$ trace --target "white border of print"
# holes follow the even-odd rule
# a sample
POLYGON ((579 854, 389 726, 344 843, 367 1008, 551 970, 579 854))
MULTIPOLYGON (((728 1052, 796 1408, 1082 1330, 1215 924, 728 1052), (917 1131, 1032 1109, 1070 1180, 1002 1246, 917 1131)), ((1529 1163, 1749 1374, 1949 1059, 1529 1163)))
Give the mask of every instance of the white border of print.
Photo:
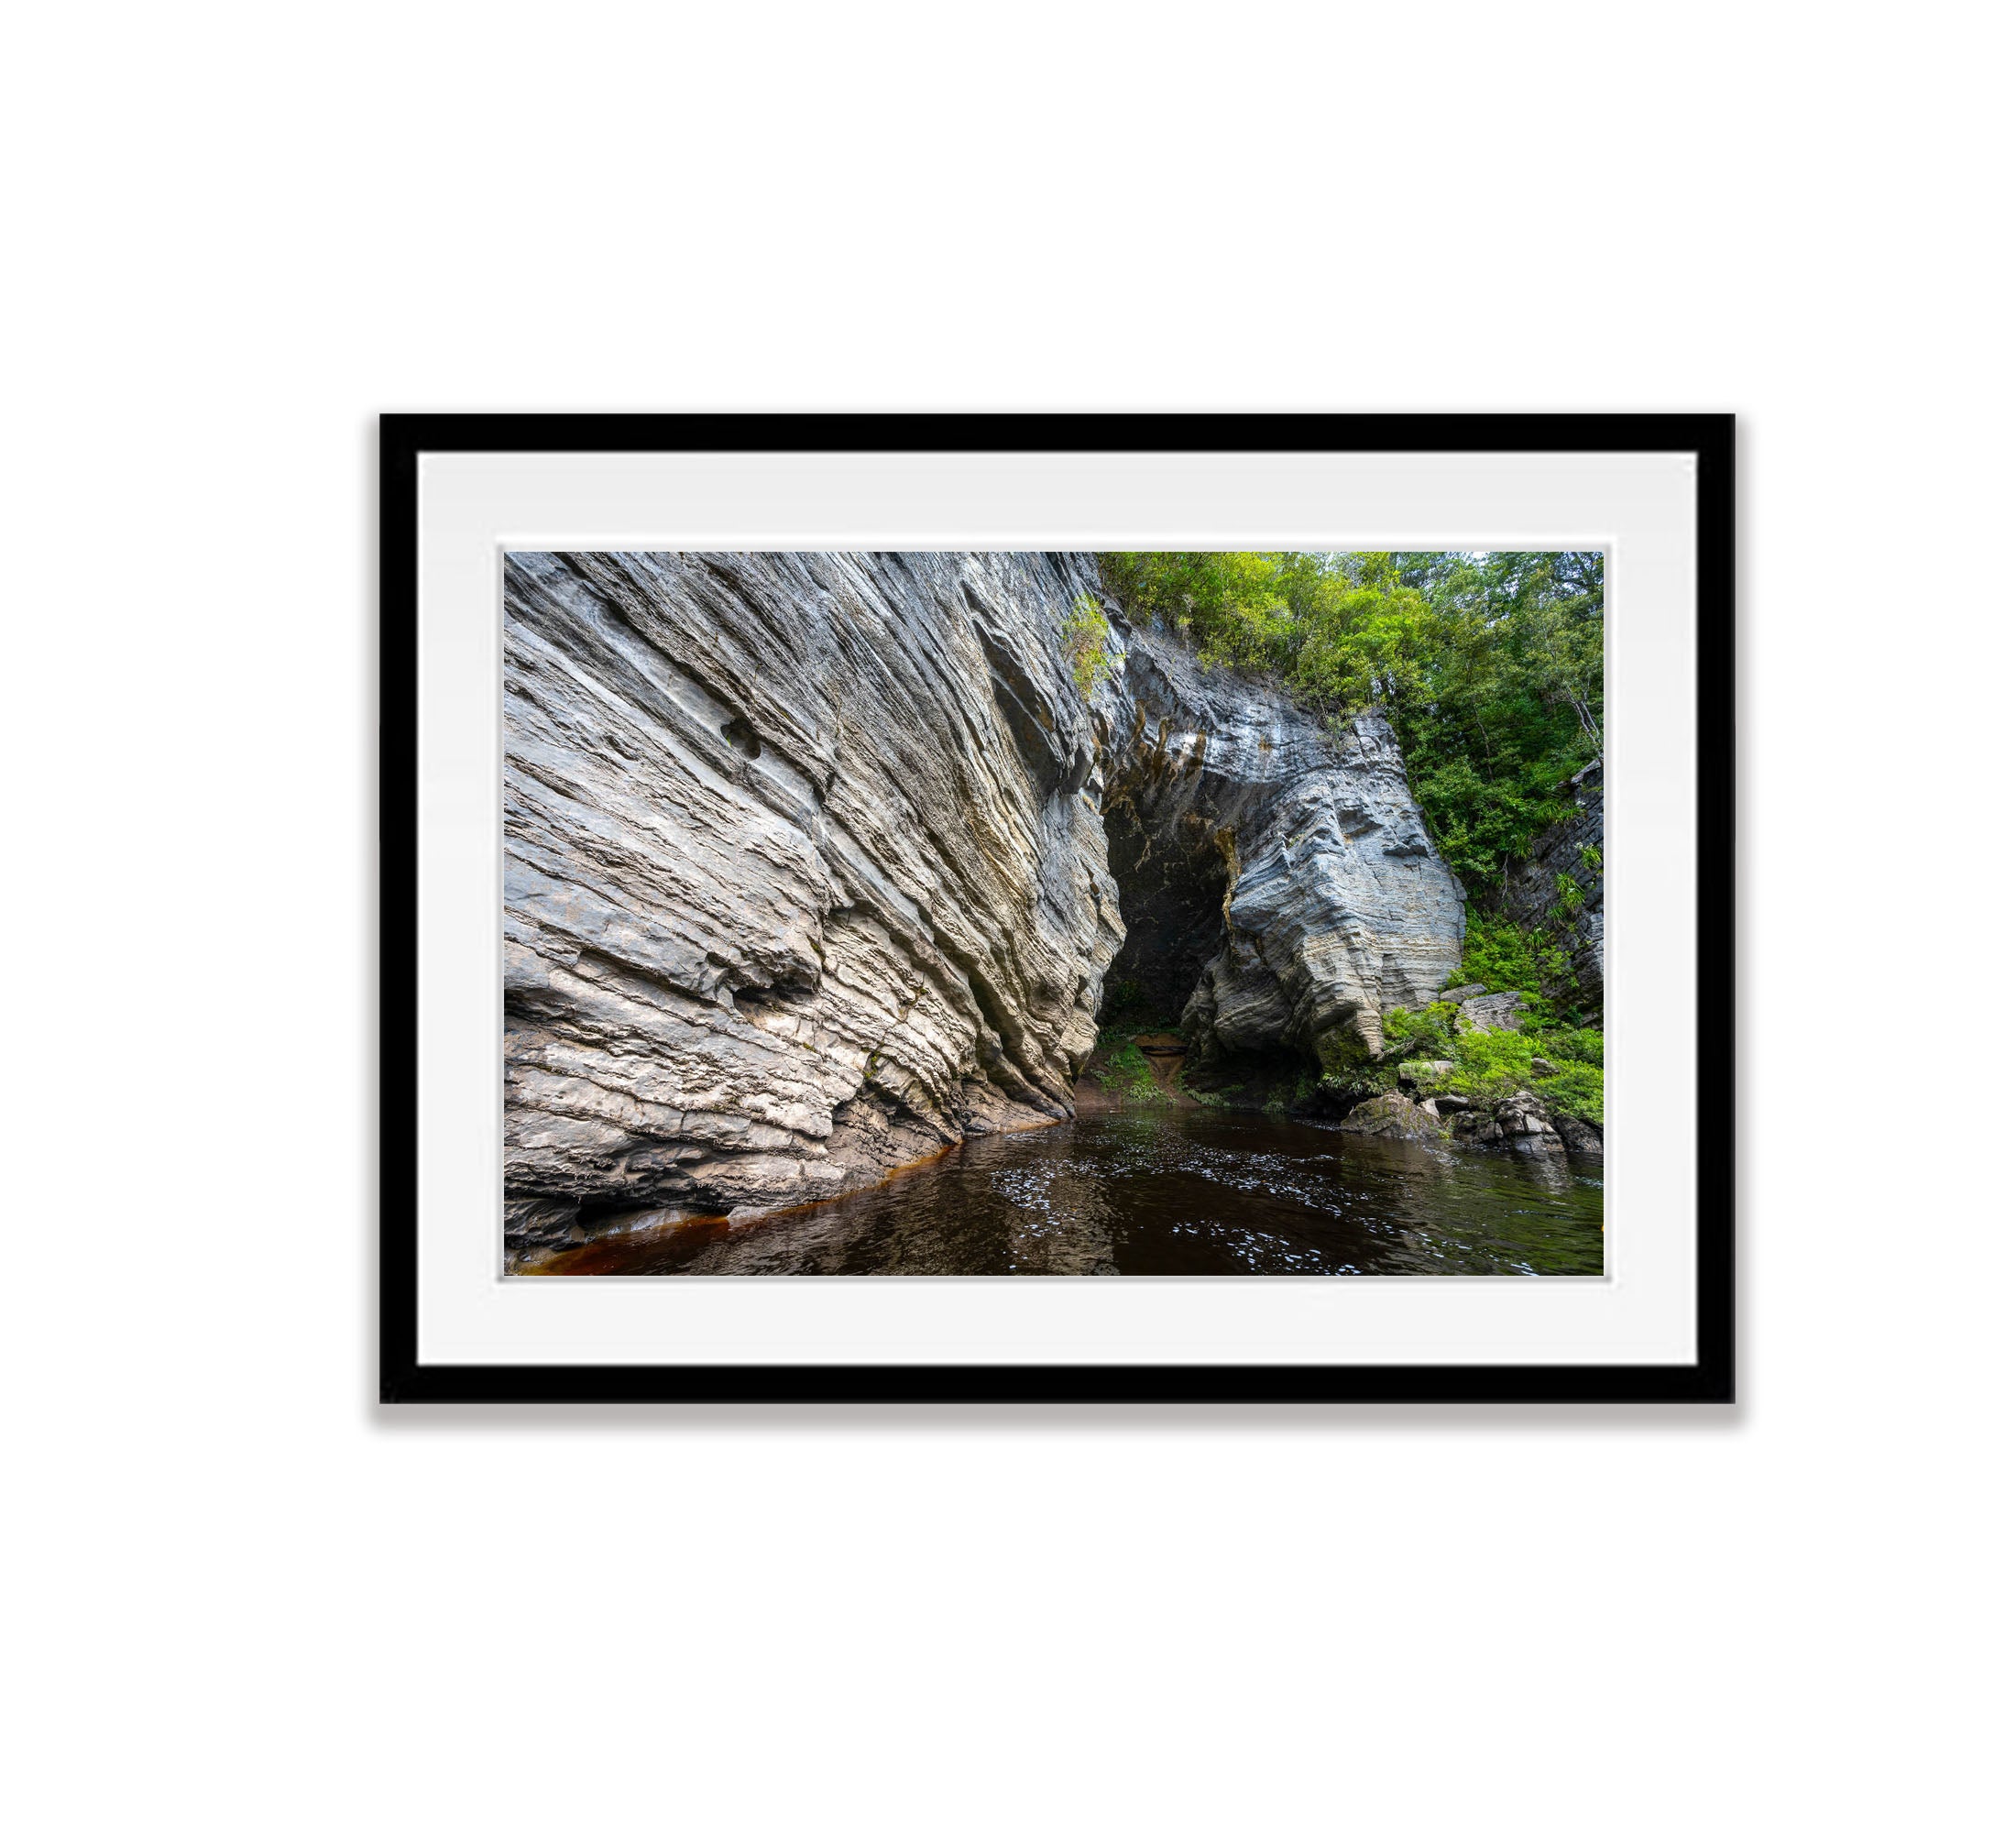
POLYGON ((1695 1065, 1692 1028, 1671 1018, 1695 1010, 1695 466, 1691 455, 1649 454, 423 454, 419 469, 419 1355, 422 1364, 1687 1364, 1694 1360, 1695 1065), (1214 547, 1607 549, 1606 800, 1606 1273, 1602 1279, 1443 1278, 508 1279, 501 1276, 499 561, 507 549, 1129 549, 1214 547))

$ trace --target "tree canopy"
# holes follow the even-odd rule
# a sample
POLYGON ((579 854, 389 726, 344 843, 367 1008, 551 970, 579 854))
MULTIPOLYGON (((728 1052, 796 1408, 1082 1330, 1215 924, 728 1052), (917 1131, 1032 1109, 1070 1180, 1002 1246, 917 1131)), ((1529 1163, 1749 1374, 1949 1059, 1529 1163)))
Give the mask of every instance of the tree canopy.
POLYGON ((1399 739, 1416 796, 1443 855, 1474 894, 1489 901, 1538 832, 1573 812, 1567 779, 1603 751, 1604 556, 1600 552, 1323 553, 1112 553, 1101 557, 1106 583, 1133 617, 1157 623, 1191 643, 1205 666, 1228 666, 1283 682, 1305 704, 1339 725, 1367 707, 1384 711, 1399 739))

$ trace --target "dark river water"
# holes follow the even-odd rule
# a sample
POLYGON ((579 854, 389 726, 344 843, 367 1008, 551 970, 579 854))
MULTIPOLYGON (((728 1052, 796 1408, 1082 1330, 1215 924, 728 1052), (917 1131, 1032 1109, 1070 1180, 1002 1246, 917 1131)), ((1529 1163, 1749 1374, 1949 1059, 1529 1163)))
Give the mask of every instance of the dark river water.
POLYGON ((1284 1120, 1202 1107, 1089 1112, 1050 1129, 981 1137, 866 1192, 740 1227, 699 1223, 652 1237, 599 1241, 561 1256, 545 1271, 579 1274, 1225 1275, 1385 1274, 1600 1275, 1605 1266, 1601 1167, 1532 1166, 1509 1155, 1365 1140, 1284 1120))

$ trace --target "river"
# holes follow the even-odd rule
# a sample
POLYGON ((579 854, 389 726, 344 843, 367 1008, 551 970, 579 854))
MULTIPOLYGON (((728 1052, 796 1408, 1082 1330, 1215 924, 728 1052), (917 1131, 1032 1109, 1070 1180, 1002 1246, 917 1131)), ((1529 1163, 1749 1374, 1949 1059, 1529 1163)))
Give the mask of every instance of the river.
POLYGON ((1363 1139, 1287 1120, 1211 1108, 1163 1106, 1088 1112, 1051 1128, 980 1137, 864 1192, 731 1229, 718 1222, 600 1239, 562 1255, 540 1270, 559 1274, 670 1275, 842 1274, 955 1275, 1600 1275, 1605 1269, 1601 1166, 1534 1165, 1508 1155, 1363 1139))

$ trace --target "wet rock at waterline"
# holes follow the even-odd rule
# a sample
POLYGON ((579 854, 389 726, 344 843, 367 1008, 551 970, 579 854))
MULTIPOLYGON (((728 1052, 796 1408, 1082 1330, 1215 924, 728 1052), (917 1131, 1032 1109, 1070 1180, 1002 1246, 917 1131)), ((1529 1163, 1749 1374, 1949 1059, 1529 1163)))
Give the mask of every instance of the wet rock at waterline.
POLYGON ((1375 715, 1333 736, 1273 690, 1201 670, 1176 645, 1129 626, 1108 599, 1101 676, 1082 693, 1063 656, 1064 621, 1099 586, 1090 556, 1060 554, 512 554, 505 566, 505 1136, 508 1231, 517 1246, 546 1245, 652 1211, 747 1218, 855 1189, 966 1138, 1049 1123, 1070 1113, 1111 964, 1129 938, 1182 982, 1170 1004, 1203 1052, 1282 1047, 1323 1065, 1378 1050, 1384 1013, 1427 1004, 1460 960, 1462 895, 1426 836, 1390 732, 1375 715))
POLYGON ((1477 1146, 1499 1146, 1526 1154, 1561 1154, 1565 1149, 1562 1140, 1539 1097, 1523 1090, 1490 1104, 1457 1115, 1452 1125, 1452 1137, 1461 1143, 1477 1146))
POLYGON ((1428 1144, 1435 1141, 1550 1158, 1565 1153, 1598 1160, 1604 1156, 1601 1130, 1578 1117, 1550 1107, 1535 1092, 1521 1090, 1506 1098, 1479 1103, 1457 1093, 1436 1095, 1416 1102, 1402 1092, 1388 1092, 1363 1102, 1350 1111, 1340 1125, 1343 1133, 1428 1144))
POLYGON ((1579 1157, 1601 1160, 1604 1155, 1603 1135, 1596 1127, 1574 1115, 1557 1112, 1550 1116, 1567 1151, 1579 1157))
POLYGON ((1360 1136, 1421 1142, 1440 1140, 1442 1136, 1438 1115, 1431 1108, 1418 1105, 1405 1094, 1393 1092, 1375 1097, 1352 1109, 1342 1123, 1342 1131, 1360 1136))

